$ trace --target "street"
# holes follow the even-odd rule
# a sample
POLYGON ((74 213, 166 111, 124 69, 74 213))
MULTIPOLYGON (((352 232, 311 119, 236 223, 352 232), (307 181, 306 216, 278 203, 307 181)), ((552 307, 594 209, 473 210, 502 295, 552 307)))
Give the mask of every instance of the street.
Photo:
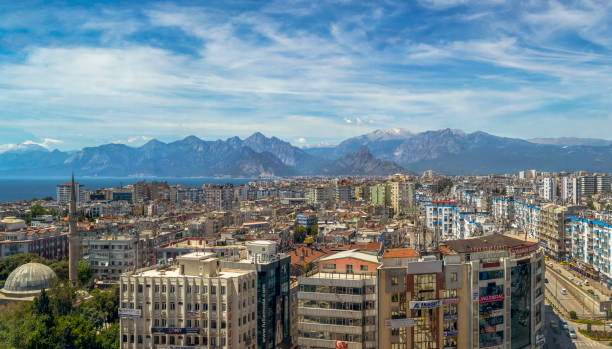
MULTIPOLYGON (((585 348, 610 348, 605 344, 600 343, 589 339, 577 332, 578 339, 571 339, 568 334, 567 331, 562 328, 559 316, 555 313, 550 305, 545 305, 545 321, 546 325, 545 330, 546 342, 544 346, 545 349, 562 349, 585 348)), ((577 331, 577 327, 570 323, 570 326, 574 327, 577 331)))
POLYGON ((545 284, 548 297, 564 310, 568 312, 575 311, 578 316, 604 315, 599 310, 599 302, 593 299, 570 280, 559 281, 560 277, 555 271, 551 271, 548 266, 545 276, 549 282, 545 284), (567 290, 566 295, 562 294, 563 287, 567 290), (580 297, 581 302, 577 300, 574 295, 580 297))

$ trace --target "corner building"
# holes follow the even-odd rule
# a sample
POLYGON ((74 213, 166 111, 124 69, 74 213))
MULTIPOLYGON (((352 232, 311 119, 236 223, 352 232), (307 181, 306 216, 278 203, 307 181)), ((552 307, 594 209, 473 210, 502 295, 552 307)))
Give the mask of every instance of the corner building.
POLYGON ((411 249, 389 250, 383 257, 383 263, 378 270, 378 347, 394 349, 417 348, 421 349, 454 348, 493 348, 506 349, 539 348, 544 345, 544 293, 544 259, 537 243, 497 234, 473 239, 444 241, 438 250, 419 253, 411 249))
POLYGON ((120 279, 120 348, 156 348, 160 349, 185 347, 202 348, 243 348, 256 349, 257 311, 257 274, 253 271, 222 268, 214 253, 195 252, 178 257, 178 265, 150 268, 122 275, 120 279))

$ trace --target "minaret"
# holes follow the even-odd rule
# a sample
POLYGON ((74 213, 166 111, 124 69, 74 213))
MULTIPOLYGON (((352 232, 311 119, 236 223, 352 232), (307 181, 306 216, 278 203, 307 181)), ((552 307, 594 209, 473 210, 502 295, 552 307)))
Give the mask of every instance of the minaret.
POLYGON ((69 279, 74 286, 78 283, 78 261, 80 258, 80 238, 78 235, 76 217, 76 191, 74 179, 74 172, 72 176, 69 212, 69 279))

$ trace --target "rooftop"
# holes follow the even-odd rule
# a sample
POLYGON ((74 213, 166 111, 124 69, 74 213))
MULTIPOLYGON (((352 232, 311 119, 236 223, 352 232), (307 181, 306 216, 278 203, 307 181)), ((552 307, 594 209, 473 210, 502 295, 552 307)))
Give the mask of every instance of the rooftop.
POLYGON ((347 251, 339 252, 329 256, 320 259, 320 261, 326 261, 335 260, 343 258, 352 258, 357 259, 368 262, 375 263, 380 263, 377 256, 357 250, 349 250, 347 251))
POLYGON ((384 253, 383 258, 418 258, 418 253, 412 248, 397 248, 395 249, 389 249, 384 253))
POLYGON ((485 250, 505 250, 518 247, 526 247, 531 246, 534 242, 525 241, 500 234, 495 234, 486 236, 459 240, 451 240, 440 242, 452 251, 459 253, 466 253, 485 250))

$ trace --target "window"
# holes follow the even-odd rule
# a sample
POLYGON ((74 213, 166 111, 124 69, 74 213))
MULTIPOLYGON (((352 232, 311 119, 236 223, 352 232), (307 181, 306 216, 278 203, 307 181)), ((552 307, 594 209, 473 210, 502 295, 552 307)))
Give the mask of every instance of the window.
POLYGON ((399 284, 398 276, 392 276, 391 279, 391 285, 395 286, 399 284))
POLYGON ((226 310, 226 304, 224 303, 222 303, 222 311, 225 312, 226 310))
POLYGON ((154 308, 155 310, 159 310, 159 303, 157 302, 155 303, 154 304, 154 308))
POLYGON ((175 287, 176 286, 172 285, 170 287, 170 293, 173 294, 175 293, 175 287))
POLYGON ((202 289, 202 294, 206 294, 208 291, 208 286, 203 286, 202 289))
POLYGON ((216 286, 211 286, 211 292, 209 292, 213 295, 217 294, 216 293, 216 286))
POLYGON ((166 293, 166 285, 162 285, 162 293, 166 293))
POLYGON ((224 295, 226 292, 226 288, 225 286, 221 286, 221 290, 220 290, 222 295, 224 295))
POLYGON ((361 271, 368 271, 368 266, 366 265, 361 265, 360 268, 361 271))
POLYGON ((162 308, 160 309, 165 310, 166 310, 166 302, 162 302, 162 308))
POLYGON ((458 273, 456 272, 451 272, 450 277, 450 281, 453 282, 457 282, 458 280, 458 273))
POLYGON ((324 263, 323 265, 323 269, 336 269, 336 264, 332 263, 324 263))

